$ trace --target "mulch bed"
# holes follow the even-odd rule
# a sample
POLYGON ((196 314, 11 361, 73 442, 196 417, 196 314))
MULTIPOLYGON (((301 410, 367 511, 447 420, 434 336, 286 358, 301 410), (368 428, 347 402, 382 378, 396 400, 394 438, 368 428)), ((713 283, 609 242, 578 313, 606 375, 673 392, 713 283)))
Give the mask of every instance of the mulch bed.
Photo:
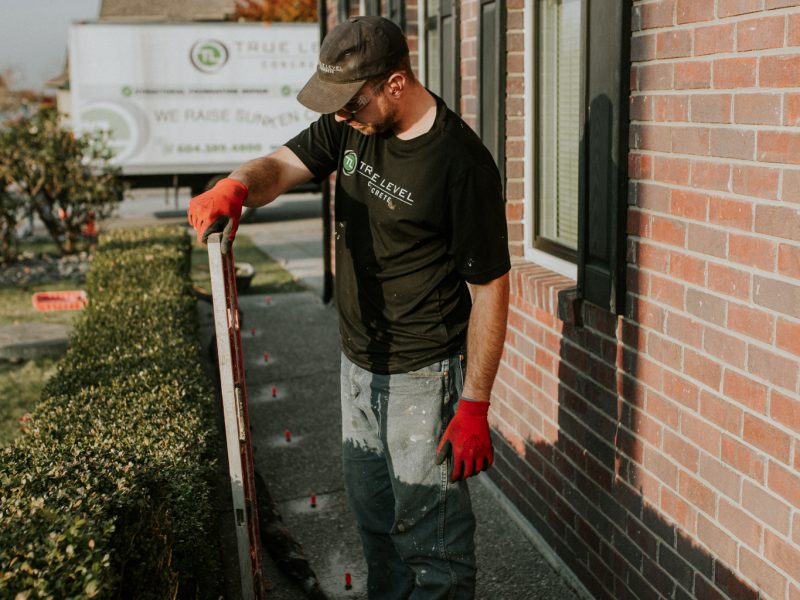
POLYGON ((80 282, 84 281, 89 267, 90 255, 86 252, 81 252, 73 255, 61 256, 53 254, 46 254, 23 253, 16 262, 9 265, 0 265, 0 287, 22 286, 26 287, 44 284, 66 279, 74 280, 80 282))

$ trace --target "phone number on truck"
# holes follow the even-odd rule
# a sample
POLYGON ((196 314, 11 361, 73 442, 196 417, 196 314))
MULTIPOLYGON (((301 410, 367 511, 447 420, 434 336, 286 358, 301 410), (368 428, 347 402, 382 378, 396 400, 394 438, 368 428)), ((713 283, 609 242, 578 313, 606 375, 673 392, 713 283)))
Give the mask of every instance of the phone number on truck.
POLYGON ((177 153, 221 153, 234 152, 249 153, 262 151, 262 144, 235 144, 231 145, 223 144, 180 144, 176 146, 177 153))

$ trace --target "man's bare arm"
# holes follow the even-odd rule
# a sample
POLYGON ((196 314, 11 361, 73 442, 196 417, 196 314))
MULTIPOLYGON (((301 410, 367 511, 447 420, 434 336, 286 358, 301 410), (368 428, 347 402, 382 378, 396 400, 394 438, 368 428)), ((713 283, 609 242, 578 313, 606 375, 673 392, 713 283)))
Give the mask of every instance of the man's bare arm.
POLYGON ((275 198, 300 184, 310 181, 313 175, 301 160, 287 146, 282 146, 269 155, 252 160, 242 165, 230 174, 230 178, 240 181, 248 188, 248 196, 244 206, 255 207, 260 207, 272 202, 275 198))
POLYGON ((507 273, 483 285, 471 285, 473 304, 468 326, 467 347, 468 365, 462 396, 479 401, 489 401, 492 387, 498 368, 505 340, 509 297, 509 277, 507 273))

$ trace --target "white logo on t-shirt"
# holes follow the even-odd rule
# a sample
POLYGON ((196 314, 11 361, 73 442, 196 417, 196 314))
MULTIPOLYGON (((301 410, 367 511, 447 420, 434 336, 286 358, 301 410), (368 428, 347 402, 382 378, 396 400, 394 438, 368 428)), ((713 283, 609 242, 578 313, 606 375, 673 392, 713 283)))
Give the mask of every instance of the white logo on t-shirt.
MULTIPOLYGON (((413 205, 414 201, 411 191, 389 180, 376 171, 373 166, 366 163, 362 160, 358 165, 358 174, 368 179, 368 187, 371 194, 380 200, 386 201, 390 208, 395 208, 395 201, 403 202, 408 205, 413 205)), ((344 153, 346 158, 348 153, 344 153)), ((353 156, 355 159, 355 152, 353 156)))

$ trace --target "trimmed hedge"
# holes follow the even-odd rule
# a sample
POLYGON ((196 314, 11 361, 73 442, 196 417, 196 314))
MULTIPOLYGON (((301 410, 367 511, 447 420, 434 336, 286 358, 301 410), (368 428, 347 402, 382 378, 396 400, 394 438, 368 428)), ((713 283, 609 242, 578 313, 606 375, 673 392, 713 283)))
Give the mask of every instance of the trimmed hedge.
POLYGON ((216 598, 219 594, 220 567, 210 489, 215 466, 216 443, 212 402, 215 396, 198 345, 195 303, 189 288, 190 237, 179 227, 160 227, 144 230, 116 232, 101 239, 86 280, 90 304, 79 317, 65 357, 60 361, 57 374, 48 382, 25 435, 0 453, 0 598, 216 598))

